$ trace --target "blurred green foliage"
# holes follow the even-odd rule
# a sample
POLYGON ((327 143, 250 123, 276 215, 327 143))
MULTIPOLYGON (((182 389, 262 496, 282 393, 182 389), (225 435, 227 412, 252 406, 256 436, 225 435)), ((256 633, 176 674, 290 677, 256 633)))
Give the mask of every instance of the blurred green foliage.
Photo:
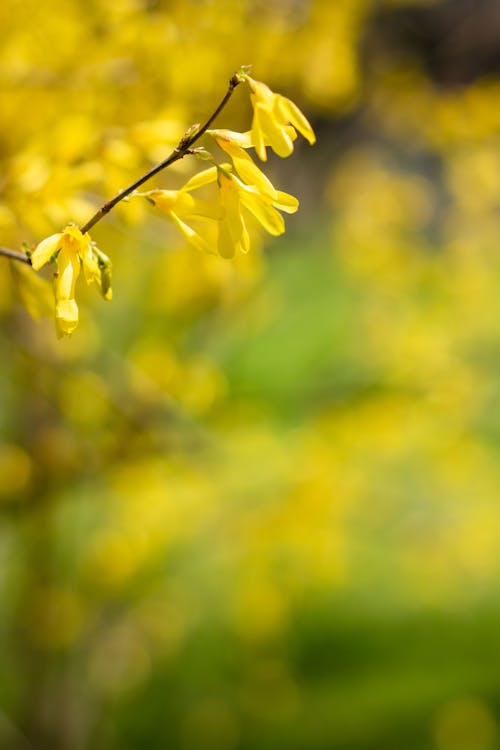
MULTIPOLYGON (((277 184, 298 195, 305 209, 288 221, 289 233, 253 255, 229 262, 183 247, 161 220, 132 204, 121 206, 95 233, 115 264, 115 299, 108 306, 89 298, 77 334, 63 343, 54 338, 51 321, 31 322, 19 304, 6 259, 0 275, 0 605, 0 747, 45 750, 173 748, 204 750, 381 750, 493 750, 499 746, 498 603, 500 497, 500 349, 499 78, 486 49, 483 70, 467 61, 491 23, 486 6, 471 22, 470 4, 310 0, 290 2, 125 2, 53 0, 47 4, 4 2, 0 11, 4 40, 0 54, 1 243, 11 246, 34 241, 92 213, 95 206, 168 151, 189 124, 204 117, 239 64, 253 62, 255 76, 295 99, 314 121, 320 138, 316 153, 303 147, 295 164, 270 162, 277 184)), ((182 162, 158 184, 176 188, 190 166, 182 162)), ((235 103, 232 127, 248 121, 247 103, 235 103)))

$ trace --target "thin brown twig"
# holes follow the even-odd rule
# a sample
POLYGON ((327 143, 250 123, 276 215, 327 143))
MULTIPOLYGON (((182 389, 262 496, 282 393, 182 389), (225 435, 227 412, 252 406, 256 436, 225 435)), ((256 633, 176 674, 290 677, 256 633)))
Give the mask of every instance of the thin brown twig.
POLYGON ((26 264, 31 265, 30 257, 25 253, 8 248, 0 247, 0 256, 4 256, 9 258, 15 260, 26 263, 26 264))
MULTIPOLYGON (((188 154, 192 152, 192 147, 204 134, 229 101, 234 90, 242 80, 239 75, 235 73, 230 80, 228 90, 219 104, 208 120, 191 135, 189 130, 187 133, 168 157, 139 178, 104 204, 80 229, 82 233, 86 233, 93 227, 120 202, 148 180, 188 154)), ((0 255, 31 265, 31 261, 28 254, 8 248, 0 247, 0 255)))
POLYGON ((86 233, 94 226, 121 201, 142 185, 148 180, 175 162, 181 159, 189 153, 193 145, 205 133, 212 123, 228 102, 235 88, 241 81, 236 73, 230 80, 228 89, 225 95, 216 109, 206 122, 190 136, 188 131, 187 135, 183 137, 177 146, 168 157, 143 175, 109 201, 104 204, 94 215, 91 219, 84 224, 80 229, 82 233, 86 233))

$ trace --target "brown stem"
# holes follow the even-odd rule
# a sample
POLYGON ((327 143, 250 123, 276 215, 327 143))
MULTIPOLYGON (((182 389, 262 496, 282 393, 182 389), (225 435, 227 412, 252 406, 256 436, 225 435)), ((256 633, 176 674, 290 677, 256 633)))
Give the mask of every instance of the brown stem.
POLYGON ((25 253, 8 248, 0 247, 0 256, 3 256, 31 265, 31 261, 28 255, 25 253))
MULTIPOLYGON (((181 140, 178 145, 168 157, 143 175, 107 202, 80 228, 82 233, 86 233, 120 202, 148 180, 161 171, 190 153, 194 143, 199 140, 226 105, 236 87, 242 80, 239 75, 235 73, 230 80, 228 90, 215 110, 202 127, 196 130, 193 135, 189 135, 189 131, 181 140)), ((25 253, 8 248, 0 247, 0 255, 31 265, 30 257, 25 253)))
POLYGON ((80 229, 82 233, 86 233, 94 226, 121 201, 151 178, 175 162, 181 159, 189 153, 193 145, 205 133, 212 123, 228 102, 235 88, 241 81, 240 77, 235 74, 230 80, 228 90, 216 109, 206 122, 191 136, 187 135, 182 138, 178 145, 168 157, 143 175, 126 188, 118 193, 116 196, 104 204, 80 229))

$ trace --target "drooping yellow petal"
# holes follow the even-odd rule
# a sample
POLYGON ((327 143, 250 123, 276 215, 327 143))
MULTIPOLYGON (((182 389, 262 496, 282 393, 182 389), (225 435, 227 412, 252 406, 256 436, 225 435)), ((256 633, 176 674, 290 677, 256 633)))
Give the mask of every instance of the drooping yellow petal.
POLYGON ((274 92, 265 84, 245 75, 245 79, 249 84, 251 91, 251 99, 254 112, 251 135, 258 157, 265 161, 265 146, 270 145, 279 156, 287 157, 293 150, 293 142, 297 130, 312 144, 317 140, 311 125, 303 113, 292 101, 281 95, 274 92))
POLYGON ((257 155, 261 161, 267 161, 267 154, 263 128, 261 120, 261 113, 264 108, 262 105, 256 105, 254 109, 254 113, 251 132, 252 136, 252 141, 257 155))
POLYGON ((288 157, 293 151, 293 142, 289 136, 283 124, 280 124, 278 120, 274 117, 272 111, 265 107, 260 107, 259 114, 259 120, 265 142, 270 145, 277 155, 283 158, 288 157))
POLYGON ((280 95, 276 95, 276 100, 275 105, 285 120, 287 121, 306 138, 311 145, 315 143, 316 137, 313 128, 305 116, 297 106, 290 100, 280 95))
POLYGON ((178 228, 189 243, 201 251, 213 253, 213 249, 207 241, 197 232, 191 227, 179 218, 175 213, 171 212, 170 216, 178 228))
POLYGON ((242 219, 243 231, 242 233, 240 245, 242 252, 248 253, 250 249, 250 239, 247 227, 243 218, 242 219))
POLYGON ((183 191, 189 191, 194 190, 214 182, 217 180, 217 167, 213 166, 195 175, 189 179, 181 189, 183 191))
POLYGON ((41 241, 34 250, 31 256, 31 264, 34 269, 38 270, 49 261, 60 246, 63 235, 63 233, 58 233, 50 236, 41 241))
POLYGON ((78 255, 71 251, 68 252, 64 246, 59 253, 57 260, 57 264, 58 272, 55 281, 55 289, 56 301, 74 299, 75 284, 80 272, 80 261, 78 255))
POLYGON ((284 130, 292 142, 296 140, 297 138, 297 132, 293 126, 291 125, 284 125, 284 130))
POLYGON ((221 173, 220 180, 221 200, 224 213, 222 219, 227 226, 234 248, 239 245, 243 231, 243 222, 241 214, 241 210, 238 185, 233 179, 227 177, 221 173))
POLYGON ((81 248, 80 255, 82 261, 85 279, 88 285, 94 282, 99 283, 101 274, 100 271, 97 258, 93 251, 90 241, 89 241, 81 248))
POLYGON ((281 211, 286 213, 291 214, 295 213, 298 209, 299 203, 298 199, 294 196, 285 192, 281 191, 277 191, 277 199, 273 202, 273 206, 281 211))
POLYGON ((62 241, 62 246, 57 258, 57 264, 58 272, 55 279, 54 285, 56 301, 56 309, 55 314, 56 330, 58 337, 71 334, 78 324, 78 307, 74 298, 76 281, 80 272, 80 253, 88 244, 90 238, 83 236, 77 227, 71 227, 64 230, 62 241))
POLYGON ((275 236, 282 234, 285 230, 284 220, 280 213, 272 207, 270 203, 262 199, 256 192, 246 190, 241 192, 240 197, 241 202, 255 217, 262 225, 266 231, 275 236))
POLYGON ((246 152, 238 145, 221 139, 217 139, 218 145, 227 153, 231 156, 234 166, 240 177, 246 184, 255 186, 259 191, 272 197, 276 197, 276 190, 270 181, 266 176, 257 166, 246 152))
POLYGON ((79 317, 77 302, 73 299, 62 299, 56 302, 56 312, 55 314, 56 330, 58 337, 60 338, 64 335, 68 335, 72 333, 77 326, 79 317))

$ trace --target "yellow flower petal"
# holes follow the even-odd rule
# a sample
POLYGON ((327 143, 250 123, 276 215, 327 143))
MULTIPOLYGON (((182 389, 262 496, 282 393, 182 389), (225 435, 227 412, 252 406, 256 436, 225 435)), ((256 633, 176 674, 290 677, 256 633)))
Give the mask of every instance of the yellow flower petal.
POLYGON ((243 230, 240 245, 242 252, 248 253, 250 249, 250 239, 248 231, 244 220, 242 220, 243 230))
POLYGON ((90 241, 89 240, 81 250, 80 255, 82 261, 85 279, 88 285, 94 282, 99 283, 101 274, 100 271, 97 258, 93 251, 90 241))
POLYGON ((77 326, 79 317, 77 302, 73 299, 62 299, 56 302, 56 311, 55 315, 56 325, 56 329, 58 337, 71 334, 77 326))
POLYGON ((287 121, 306 138, 311 145, 315 143, 316 137, 311 125, 305 116, 297 106, 290 100, 280 95, 276 95, 276 105, 278 110, 287 121))
POLYGON ((312 145, 317 140, 311 125, 303 113, 292 101, 281 95, 275 93, 264 83, 256 81, 247 75, 245 77, 251 89, 251 99, 254 111, 254 116, 252 124, 251 136, 258 156, 265 161, 265 147, 269 144, 278 155, 285 157, 291 154, 293 150, 293 141, 296 136, 295 130, 301 133, 312 145), (293 135, 289 130, 293 129, 293 135))
POLYGON ((242 133, 225 129, 216 129, 212 130, 208 130, 207 133, 218 140, 216 141, 222 140, 236 144, 245 149, 251 148, 253 145, 251 131, 249 131, 242 133))
POLYGON ((242 191, 240 197, 241 202, 255 217, 262 225, 266 231, 275 236, 282 234, 285 230, 284 220, 280 213, 276 210, 267 202, 261 198, 258 194, 248 191, 242 191))
POLYGON ((267 161, 266 144, 261 119, 261 113, 264 108, 262 105, 256 105, 254 109, 254 115, 252 123, 252 129, 251 131, 253 144, 258 157, 262 161, 267 161))
POLYGON ((50 236, 40 242, 31 255, 31 264, 34 269, 38 270, 47 263, 60 246, 63 235, 63 233, 58 233, 50 236))
POLYGON ((211 183, 217 181, 217 167, 213 166, 195 175, 187 181, 187 183, 180 189, 183 191, 190 191, 211 183))
POLYGON ((175 213, 171 212, 170 216, 178 228, 189 243, 201 251, 212 253, 213 249, 203 237, 178 217, 175 213))
POLYGON ((255 100, 255 103, 263 103, 266 105, 271 105, 273 100, 274 94, 270 88, 264 83, 260 81, 254 79, 249 76, 246 76, 246 79, 249 83, 252 94, 252 99, 255 100))
POLYGON ((259 191, 272 197, 276 197, 276 190, 270 181, 266 176, 257 166, 246 152, 237 144, 217 139, 218 145, 227 153, 232 157, 234 166, 240 177, 246 184, 255 186, 259 191))
POLYGON ((224 213, 223 220, 227 226, 234 248, 239 245, 243 231, 243 224, 238 187, 236 182, 222 174, 220 178, 221 186, 221 199, 224 213))
POLYGON ((75 286, 76 281, 80 272, 80 263, 78 255, 72 252, 68 252, 66 248, 62 248, 58 255, 57 262, 58 272, 55 281, 55 289, 56 301, 73 299, 75 286))
POLYGON ((277 199, 273 202, 273 206, 281 211, 286 213, 291 214, 295 213, 298 209, 299 205, 299 201, 296 197, 282 191, 277 191, 277 199))
POLYGON ((259 110, 259 120, 265 142, 274 150, 276 154, 283 158, 285 158, 293 152, 293 142, 289 136, 283 124, 281 124, 273 117, 273 113, 267 108, 261 106, 259 110))

